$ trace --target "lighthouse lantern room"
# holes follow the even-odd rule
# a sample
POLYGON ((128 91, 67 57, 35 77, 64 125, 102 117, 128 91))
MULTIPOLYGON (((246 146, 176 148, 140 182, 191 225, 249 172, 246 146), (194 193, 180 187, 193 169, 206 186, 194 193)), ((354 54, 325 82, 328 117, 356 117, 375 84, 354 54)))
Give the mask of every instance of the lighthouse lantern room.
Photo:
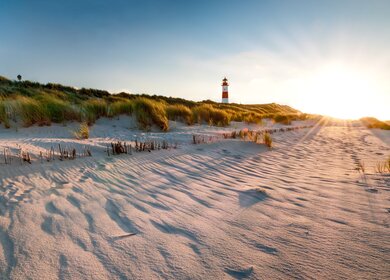
POLYGON ((228 88, 229 84, 228 83, 228 79, 225 77, 222 81, 222 103, 229 103, 228 96, 228 88))

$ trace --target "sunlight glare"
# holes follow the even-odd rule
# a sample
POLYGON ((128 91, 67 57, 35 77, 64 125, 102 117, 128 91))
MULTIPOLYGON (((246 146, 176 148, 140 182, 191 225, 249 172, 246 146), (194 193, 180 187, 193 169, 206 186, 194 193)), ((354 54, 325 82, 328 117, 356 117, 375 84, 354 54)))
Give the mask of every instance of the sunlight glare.
POLYGON ((307 80, 305 99, 303 103, 304 110, 343 119, 356 119, 365 116, 376 107, 373 98, 377 94, 378 90, 368 73, 363 73, 339 63, 332 63, 313 73, 307 80))

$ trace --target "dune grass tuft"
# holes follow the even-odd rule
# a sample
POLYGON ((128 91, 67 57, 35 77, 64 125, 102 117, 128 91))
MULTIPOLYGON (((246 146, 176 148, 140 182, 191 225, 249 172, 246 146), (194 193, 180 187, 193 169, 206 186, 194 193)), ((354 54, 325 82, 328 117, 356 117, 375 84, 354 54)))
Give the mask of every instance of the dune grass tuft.
POLYGON ((172 105, 168 105, 166 108, 166 112, 169 120, 180 121, 187 123, 189 125, 193 123, 192 114, 191 110, 186 106, 184 105, 179 104, 176 104, 172 105))
POLYGON ((139 98, 134 101, 134 112, 138 122, 141 129, 150 130, 153 124, 159 127, 163 131, 168 131, 169 127, 168 119, 166 113, 166 107, 164 103, 144 98, 139 98))
POLYGON ((242 121, 246 122, 247 123, 251 123, 260 124, 262 123, 263 115, 262 115, 258 113, 252 112, 246 112, 242 114, 242 121))
POLYGON ((377 162, 375 166, 375 172, 378 173, 382 174, 383 173, 390 173, 390 157, 385 161, 381 162, 377 162))
POLYGON ((30 126, 34 124, 38 124, 40 126, 46 125, 50 125, 51 121, 48 113, 45 107, 38 101, 32 98, 27 97, 23 96, 18 96, 14 104, 15 105, 14 109, 18 112, 20 116, 24 126, 26 127, 30 126))
POLYGON ((360 120, 366 127, 371 129, 373 128, 377 128, 385 130, 390 130, 390 124, 386 123, 387 122, 379 121, 378 119, 371 117, 364 117, 366 118, 361 118, 360 120))
POLYGON ((263 135, 263 141, 266 146, 270 148, 272 147, 273 143, 272 138, 270 134, 271 133, 265 132, 263 135))
POLYGON ((89 127, 87 123, 86 122, 82 122, 84 123, 81 123, 78 129, 73 133, 76 138, 79 139, 88 139, 89 137, 89 127))
POLYGON ((72 107, 70 103, 50 95, 45 94, 38 97, 37 100, 41 105, 44 110, 46 115, 49 120, 56 123, 60 123, 65 121, 76 120, 80 120, 80 112, 76 108, 72 107))
POLYGON ((3 124, 5 128, 10 128, 10 124, 7 112, 6 103, 4 100, 0 99, 0 123, 2 123, 3 124))
POLYGON ((108 112, 107 112, 109 117, 113 117, 118 116, 122 114, 128 115, 132 115, 133 111, 133 107, 134 105, 132 101, 130 100, 122 99, 124 100, 119 100, 114 102, 110 104, 108 108, 108 112))
POLYGON ((224 111, 220 109, 214 108, 212 105, 208 104, 202 104, 202 105, 194 107, 192 110, 193 116, 194 121, 195 121, 201 124, 202 123, 206 123, 210 125, 223 126, 229 125, 230 121, 231 115, 224 111))
POLYGON ((291 123, 291 116, 283 114, 278 114, 274 115, 273 119, 276 123, 280 123, 286 125, 290 125, 291 123))
POLYGON ((108 109, 107 102, 103 99, 92 98, 87 100, 83 102, 81 106, 82 108, 82 119, 90 125, 94 123, 99 118, 109 116, 107 115, 108 109))

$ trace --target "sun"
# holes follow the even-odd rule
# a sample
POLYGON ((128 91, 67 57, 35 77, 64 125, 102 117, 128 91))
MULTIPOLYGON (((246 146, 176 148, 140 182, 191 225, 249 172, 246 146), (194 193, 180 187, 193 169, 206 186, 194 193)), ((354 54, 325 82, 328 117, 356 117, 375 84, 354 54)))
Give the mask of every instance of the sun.
POLYGON ((354 68, 337 63, 333 63, 325 66, 314 72, 307 77, 305 86, 306 90, 305 98, 302 102, 302 106, 304 110, 315 113, 343 119, 357 119, 375 113, 375 105, 374 98, 378 91, 377 87, 371 78, 369 74, 354 68))

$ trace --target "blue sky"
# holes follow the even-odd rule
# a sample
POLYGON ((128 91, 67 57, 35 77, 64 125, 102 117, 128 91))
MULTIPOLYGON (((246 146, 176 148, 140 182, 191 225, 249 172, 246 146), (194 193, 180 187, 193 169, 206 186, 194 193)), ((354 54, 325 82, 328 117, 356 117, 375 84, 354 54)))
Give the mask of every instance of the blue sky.
MULTIPOLYGON (((324 73, 336 71, 351 80, 366 80, 367 92, 360 92, 361 98, 374 91, 371 96, 374 100, 367 114, 376 111, 382 112, 381 118, 390 118, 385 107, 390 104, 390 85, 388 79, 390 72, 390 16, 390 1, 381 0, 363 1, 292 1, 288 0, 262 1, 241 0, 209 1, 138 0, 130 1, 71 0, 63 1, 41 1, 0 0, 0 75, 13 78, 20 73, 26 79, 42 82, 56 82, 68 85, 104 89, 114 92, 125 90, 130 92, 168 95, 197 100, 210 99, 218 101, 221 95, 220 80, 226 75, 231 82, 230 97, 232 101, 243 103, 258 103, 275 102, 292 105, 306 111, 320 110, 319 88, 334 91, 332 98, 342 94, 339 90, 352 91, 363 86, 359 84, 351 86, 343 85, 330 87, 335 83, 333 76, 324 73)), ((352 98, 356 99, 351 92, 341 101, 346 102, 352 98)), ((360 99, 356 106, 368 103, 360 99)))

